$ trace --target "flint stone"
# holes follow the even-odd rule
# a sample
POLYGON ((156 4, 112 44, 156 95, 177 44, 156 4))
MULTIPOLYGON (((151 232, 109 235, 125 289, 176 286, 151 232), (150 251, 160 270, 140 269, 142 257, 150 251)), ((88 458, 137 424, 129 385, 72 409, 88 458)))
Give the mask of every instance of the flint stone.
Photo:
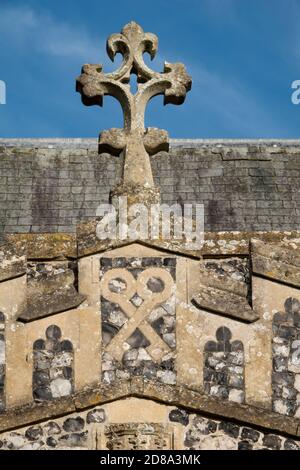
POLYGON ((295 378, 294 387, 299 393, 300 391, 300 374, 296 374, 295 378))
POLYGON ((33 392, 34 399, 44 401, 52 400, 52 393, 49 387, 43 387, 41 386, 34 389, 33 392))
POLYGON ((231 352, 228 356, 228 363, 231 364, 239 366, 242 366, 244 363, 244 356, 243 352, 239 351, 235 352, 231 352))
POLYGON ((176 383, 176 375, 174 372, 167 370, 165 371, 158 371, 157 374, 158 379, 162 382, 166 384, 175 385, 176 383))
POLYGON ((127 259, 124 257, 118 257, 120 258, 116 258, 109 260, 111 263, 107 265, 109 265, 115 268, 125 268, 127 265, 127 259))
POLYGON ((103 375, 103 381, 106 383, 110 383, 114 381, 116 376, 114 371, 105 371, 103 375))
POLYGON ((170 348, 173 349, 176 347, 176 340, 175 333, 168 333, 163 335, 163 339, 170 348))
POLYGON ((229 392, 229 400, 238 403, 243 403, 245 398, 244 392, 241 390, 235 389, 231 389, 229 392))
POLYGON ((134 306, 138 307, 143 303, 143 299, 137 294, 136 294, 130 299, 131 302, 134 306))
POLYGON ((299 450, 299 445, 294 441, 290 439, 286 439, 284 443, 284 449, 287 450, 299 450))
POLYGON ((229 390, 225 386, 217 385, 212 385, 210 388, 210 395, 225 399, 227 399, 229 395, 229 390))
POLYGON ((25 437, 21 435, 13 432, 8 437, 4 439, 4 442, 8 448, 9 449, 19 449, 25 445, 26 443, 25 437))
POLYGON ((243 375, 230 375, 229 378, 228 385, 234 388, 241 389, 244 387, 244 379, 243 375))
POLYGON ((276 356, 288 357, 289 355, 289 350, 288 346, 284 345, 281 345, 273 344, 272 351, 273 349, 273 354, 276 356))
POLYGON ((72 390, 72 385, 70 381, 65 379, 59 378, 57 378, 51 382, 50 387, 53 398, 57 398, 67 396, 71 394, 72 390))
POLYGON ((146 349, 142 348, 139 348, 138 351, 138 355, 137 360, 140 361, 151 361, 151 356, 147 353, 146 349))
POLYGON ((177 422, 183 424, 181 425, 187 426, 189 423, 189 417, 188 413, 185 410, 175 409, 169 413, 169 420, 172 422, 177 422))
POLYGON ((137 328, 132 334, 126 341, 132 348, 146 348, 150 345, 150 341, 143 335, 141 331, 137 328))
POLYGON ((88 424, 93 423, 103 423, 106 419, 106 417, 104 409, 100 408, 97 408, 88 412, 86 420, 88 424))
POLYGON ((146 378, 151 379, 156 378, 158 366, 152 361, 147 361, 143 369, 143 374, 146 378))
POLYGON ((263 438, 263 445, 267 447, 275 450, 279 450, 281 447, 281 440, 279 436, 273 435, 269 434, 271 435, 265 435, 263 438))
POLYGON ((251 450, 253 449, 253 445, 247 441, 240 441, 238 444, 238 450, 251 450))
POLYGON ((73 356, 71 353, 67 352, 62 352, 62 353, 55 355, 52 361, 51 367, 67 367, 72 365, 73 360, 73 356))
POLYGON ((282 385, 287 385, 292 386, 294 383, 294 376, 292 373, 285 371, 281 372, 273 372, 272 377, 272 382, 282 385))
POLYGON ((52 325, 48 327, 46 331, 46 335, 47 339, 53 340, 57 340, 61 338, 61 331, 59 327, 55 325, 52 325))
POLYGON ((0 340, 0 364, 4 364, 5 362, 5 342, 2 340, 0 340))
POLYGON ((278 334, 281 338, 290 339, 294 338, 297 332, 295 328, 294 327, 288 326, 280 325, 278 332, 278 334))
POLYGON ((46 443, 49 447, 53 447, 53 448, 57 446, 57 440, 52 436, 51 436, 47 438, 46 443))
POLYGON ((284 387, 282 389, 282 397, 283 399, 292 400, 296 399, 297 393, 297 392, 294 388, 290 388, 284 387))
POLYGON ((81 447, 85 445, 87 440, 87 432, 84 432, 80 433, 74 433, 62 436, 59 439, 59 444, 61 444, 64 446, 77 447, 81 447))
POLYGON ((33 387, 35 388, 41 386, 48 386, 50 383, 49 374, 48 370, 41 370, 37 371, 34 371, 33 374, 33 387))
POLYGON ((125 314, 120 310, 114 309, 109 314, 108 319, 109 323, 110 323, 117 326, 119 328, 124 325, 124 324, 127 320, 127 318, 125 314))
POLYGON ((61 429, 59 425, 55 422, 53 421, 51 421, 45 424, 44 428, 45 431, 49 436, 54 435, 61 433, 61 429))
POLYGON ((42 437, 43 435, 43 431, 41 427, 42 426, 34 426, 30 427, 26 430, 25 435, 26 438, 31 441, 35 441, 42 437))
POLYGON ((43 339, 39 339, 35 341, 33 345, 33 350, 44 350, 45 348, 45 341, 43 339))
MULTIPOLYGON (((119 380, 120 379, 126 380, 130 378, 130 373, 127 371, 120 370, 116 370, 116 376, 119 380)), ((145 372, 145 377, 147 377, 147 375, 145 372)))
POLYGON ((53 380, 59 378, 64 378, 63 373, 63 369, 61 368, 50 368, 49 373, 50 376, 50 380, 53 380))
POLYGON ((113 361, 103 361, 102 364, 102 369, 103 373, 105 371, 111 371, 116 370, 116 367, 113 361))
POLYGON ((41 441, 39 442, 33 442, 29 444, 27 444, 21 448, 19 449, 21 450, 28 451, 26 450, 31 450, 33 451, 41 449, 41 447, 45 444, 41 441))
POLYGON ((241 438, 243 439, 252 440, 250 441, 256 442, 259 440, 260 434, 259 432, 251 428, 244 428, 242 429, 241 438))
POLYGON ((159 293, 163 291, 164 289, 164 283, 161 279, 153 277, 149 279, 147 283, 147 286, 150 291, 154 293, 159 293))
POLYGON ((117 278, 115 279, 110 281, 109 284, 109 289, 112 291, 110 292, 119 293, 126 289, 126 283, 121 279, 117 278))
POLYGON ((64 421, 63 426, 64 431, 69 432, 76 432, 80 431, 84 429, 85 423, 83 419, 79 416, 75 418, 69 418, 64 421))
POLYGON ((222 421, 219 425, 219 430, 220 430, 224 431, 227 435, 231 437, 236 438, 239 436, 240 429, 239 426, 236 425, 228 422, 222 421))

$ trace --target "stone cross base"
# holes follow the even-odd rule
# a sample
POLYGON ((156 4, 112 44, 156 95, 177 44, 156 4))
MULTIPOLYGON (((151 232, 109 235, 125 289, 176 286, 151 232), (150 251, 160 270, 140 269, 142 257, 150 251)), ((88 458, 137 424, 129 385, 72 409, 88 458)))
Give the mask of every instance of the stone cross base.
POLYGON ((126 197, 128 207, 134 204, 143 204, 146 206, 153 204, 160 204, 160 192, 159 188, 155 187, 150 187, 135 185, 126 184, 121 184, 112 189, 110 195, 112 204, 116 207, 118 207, 120 197, 126 197))

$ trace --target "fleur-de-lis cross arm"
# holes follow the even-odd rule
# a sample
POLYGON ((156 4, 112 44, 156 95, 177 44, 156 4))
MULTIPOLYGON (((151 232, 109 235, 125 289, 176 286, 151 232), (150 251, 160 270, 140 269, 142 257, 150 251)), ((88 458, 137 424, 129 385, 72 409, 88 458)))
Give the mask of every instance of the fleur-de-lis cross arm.
POLYGON ((88 105, 103 105, 103 95, 109 95, 114 97, 120 102, 124 117, 124 129, 111 129, 101 133, 99 141, 99 152, 106 151, 116 155, 124 151, 125 157, 124 161, 123 184, 130 184, 147 187, 154 187, 149 156, 161 150, 168 150, 168 135, 166 131, 154 128, 145 129, 144 120, 146 106, 150 99, 158 95, 164 94, 164 103, 180 104, 184 102, 187 93, 191 88, 191 79, 182 63, 165 63, 163 72, 159 73, 152 70, 144 63, 143 54, 147 52, 153 60, 157 51, 158 38, 153 34, 144 32, 138 24, 131 22, 124 27, 120 34, 112 34, 107 41, 107 53, 112 61, 118 52, 123 56, 122 64, 115 72, 106 74, 102 71, 102 65, 96 64, 88 64, 83 66, 81 75, 77 78, 76 87, 77 91, 81 93, 83 104, 88 105), (135 95, 130 92, 130 74, 136 74, 138 86, 135 95))

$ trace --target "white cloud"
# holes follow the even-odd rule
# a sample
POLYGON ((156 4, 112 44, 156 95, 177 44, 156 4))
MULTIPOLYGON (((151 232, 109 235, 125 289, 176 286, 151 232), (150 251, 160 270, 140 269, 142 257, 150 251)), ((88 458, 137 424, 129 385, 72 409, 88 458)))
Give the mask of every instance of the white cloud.
POLYGON ((101 40, 92 37, 89 33, 80 27, 72 25, 60 20, 45 12, 39 13, 30 7, 19 7, 1 7, 0 22, 0 36, 3 42, 9 46, 15 44, 18 48, 22 47, 26 48, 28 53, 32 50, 40 51, 49 55, 69 58, 80 59, 84 61, 97 61, 101 52, 101 40))

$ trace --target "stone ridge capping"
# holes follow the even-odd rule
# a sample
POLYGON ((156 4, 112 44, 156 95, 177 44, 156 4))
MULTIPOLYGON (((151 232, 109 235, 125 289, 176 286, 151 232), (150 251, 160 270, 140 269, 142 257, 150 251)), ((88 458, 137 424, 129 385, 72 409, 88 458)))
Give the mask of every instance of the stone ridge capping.
POLYGON ((91 220, 77 225, 77 240, 78 258, 81 258, 90 255, 130 245, 135 243, 153 248, 164 251, 172 252, 174 254, 182 255, 193 258, 198 258, 201 256, 198 251, 189 250, 182 246, 181 240, 171 239, 160 239, 154 240, 152 239, 142 240, 138 238, 130 240, 129 239, 121 240, 117 238, 112 240, 101 240, 97 237, 96 232, 98 221, 96 218, 91 220))
POLYGON ((257 239, 251 239, 250 251, 252 266, 252 270, 254 274, 276 281, 295 287, 300 288, 300 265, 299 244, 300 240, 295 240, 295 243, 286 247, 281 244, 267 243, 257 239))
MULTIPOLYGON (((284 248, 300 248, 300 231, 268 231, 250 232, 224 231, 222 232, 205 232, 205 238, 203 247, 196 253, 196 257, 202 257, 209 258, 213 256, 249 256, 249 244, 252 239, 259 240, 266 243, 280 244, 280 251, 284 248)), ((21 233, 17 234, 5 234, 5 242, 14 246, 14 250, 19 250, 24 249, 28 260, 76 259, 78 257, 77 246, 77 237, 75 234, 63 233, 21 233)), ((91 242, 91 254, 100 251, 97 246, 93 247, 91 242)), ((2 250, 4 245, 0 245, 2 250)), ((96 223, 92 221, 89 223, 96 223)))
MULTIPOLYGON (((203 246, 200 250, 194 251, 183 250, 180 242, 165 240, 149 240, 144 242, 145 245, 150 245, 156 248, 164 250, 169 250, 196 258, 207 257, 215 255, 222 256, 234 255, 249 256, 249 243, 252 238, 257 238, 267 242, 281 243, 284 247, 296 243, 300 248, 300 231, 282 232, 277 231, 271 232, 241 232, 229 231, 227 232, 205 232, 205 238, 203 246)), ((99 240, 96 236, 96 230, 97 220, 93 219, 77 226, 77 235, 78 257, 82 257, 97 253, 105 250, 127 245, 128 241, 111 240, 113 241, 99 240)), ((139 239, 135 241, 141 242, 139 239)))
POLYGON ((230 402, 195 391, 183 386, 173 386, 147 380, 142 377, 135 377, 128 380, 117 381, 113 384, 107 385, 100 383, 95 386, 76 393, 72 396, 45 403, 33 403, 9 409, 4 414, 0 415, 0 433, 26 426, 35 423, 59 417, 95 406, 130 397, 147 398, 168 405, 185 408, 190 411, 229 420, 243 424, 248 424, 263 429, 282 434, 296 437, 300 437, 300 420, 275 413, 271 411, 251 405, 230 402))
POLYGON ((259 318, 259 314, 253 310, 247 301, 247 299, 228 291, 206 286, 199 286, 200 288, 199 293, 193 297, 192 302, 198 308, 217 314, 226 316, 234 319, 251 323, 257 321, 259 318))
POLYGON ((26 302, 26 306, 18 313, 18 320, 25 322, 33 321, 44 317, 76 308, 83 303, 87 298, 83 295, 78 293, 74 285, 75 281, 74 272, 66 267, 62 267, 63 272, 46 278, 47 279, 27 279, 26 302))
POLYGON ((77 243, 75 234, 63 233, 20 233, 18 234, 9 234, 5 235, 6 242, 14 246, 15 250, 19 250, 23 249, 25 252, 28 260, 47 260, 70 259, 77 259, 77 243))
MULTIPOLYGON (((28 274, 30 263, 26 254, 27 250, 26 243, 28 237, 22 237, 14 243, 12 239, 7 243, 0 246, 0 282, 7 281, 22 276, 26 275, 26 300, 18 313, 18 320, 26 322, 31 321, 64 311, 76 308, 87 298, 83 295, 78 293, 75 286, 75 277, 73 269, 70 269, 66 260, 60 261, 61 255, 61 249, 69 249, 68 239, 56 235, 50 239, 53 240, 53 247, 45 247, 49 257, 50 251, 55 260, 60 259, 56 263, 59 269, 51 275, 49 275, 49 270, 44 271, 42 275, 30 276, 28 274), (54 243, 59 239, 58 244, 54 243)), ((42 239, 48 241, 48 236, 40 238, 39 236, 37 251, 42 248, 42 239)), ((44 263, 37 264, 44 266, 44 263)))
POLYGON ((252 239, 256 239, 269 244, 278 245, 282 248, 292 248, 300 249, 300 231, 240 231, 221 231, 217 232, 205 232, 205 237, 204 244, 199 253, 205 258, 209 258, 217 255, 221 257, 230 255, 235 256, 249 256, 249 245, 252 239))
POLYGON ((229 276, 219 275, 217 273, 207 269, 203 262, 200 262, 199 285, 199 292, 193 297, 192 302, 196 307, 209 311, 212 313, 223 315, 239 320, 247 322, 253 322, 259 319, 259 314, 253 310, 248 301, 248 284, 234 279, 229 276))
POLYGON ((11 244, 5 243, 7 244, 0 245, 0 282, 15 278, 24 275, 26 272, 27 265, 27 261, 26 257, 24 253, 24 246, 20 245, 16 247, 11 244))
MULTIPOLYGON (((243 288, 247 287, 231 279, 225 279, 211 272, 201 265, 200 269, 199 290, 192 300, 195 306, 201 309, 207 310, 213 313, 227 316, 241 321, 252 322, 256 321, 259 317, 258 313, 253 310, 247 299, 247 293, 243 288)), ((250 238, 250 257, 253 274, 294 287, 300 288, 300 262, 299 249, 300 239, 296 238, 287 243, 287 239, 276 243, 272 240, 268 243, 255 238, 250 238)))

